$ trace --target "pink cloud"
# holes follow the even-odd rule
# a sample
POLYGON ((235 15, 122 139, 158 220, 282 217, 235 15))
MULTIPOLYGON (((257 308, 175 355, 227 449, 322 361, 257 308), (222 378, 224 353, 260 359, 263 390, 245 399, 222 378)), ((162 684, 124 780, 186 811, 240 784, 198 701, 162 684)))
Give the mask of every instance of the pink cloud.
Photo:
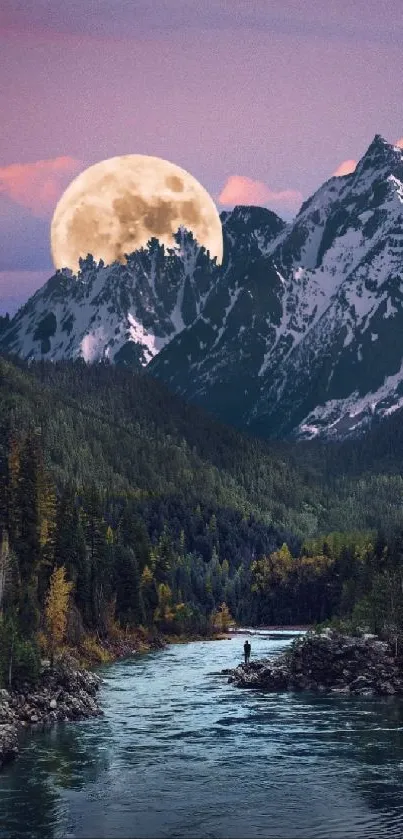
POLYGON ((302 195, 299 191, 290 189, 279 191, 273 191, 267 185, 262 182, 254 180, 244 176, 235 175, 231 175, 227 180, 218 198, 219 204, 224 205, 249 204, 254 205, 263 205, 271 203, 280 204, 284 204, 294 208, 300 205, 302 201, 302 195))
MULTIPOLYGON (((333 174, 333 176, 341 176, 349 174, 355 171, 358 162, 354 159, 347 159, 340 164, 337 168, 333 174)), ((403 148, 403 136, 394 143, 395 147, 403 148)))
POLYGON ((26 164, 18 163, 4 167, 0 167, 0 193, 5 194, 17 203, 31 211, 34 216, 47 217, 54 207, 57 201, 74 174, 80 169, 81 165, 79 161, 69 156, 62 156, 53 159, 41 160, 26 164))
POLYGON ((333 174, 334 177, 343 176, 351 173, 355 171, 357 165, 357 161, 353 159, 349 159, 342 162, 338 167, 333 174))

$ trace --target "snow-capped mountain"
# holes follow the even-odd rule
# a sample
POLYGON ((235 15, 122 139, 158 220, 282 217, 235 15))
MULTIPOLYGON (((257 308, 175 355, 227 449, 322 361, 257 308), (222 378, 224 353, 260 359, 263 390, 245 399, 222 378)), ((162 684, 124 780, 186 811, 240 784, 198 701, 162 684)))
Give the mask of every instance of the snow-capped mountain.
POLYGON ((223 281, 213 288, 198 319, 174 339, 153 362, 149 369, 186 397, 201 402, 223 418, 264 435, 280 436, 294 432, 300 436, 345 435, 366 424, 375 415, 390 413, 403 403, 403 151, 376 136, 353 174, 329 179, 302 207, 296 219, 262 250, 249 254, 247 265, 240 265, 234 253, 226 272, 228 303, 218 316, 217 297, 223 293, 223 281))
MULTIPOLYGON (((4 327, 0 345, 0 349, 32 359, 46 358, 54 361, 64 358, 81 358, 90 363, 107 358, 115 362, 145 366, 174 336, 193 323, 202 312, 210 292, 217 287, 223 270, 194 239, 191 233, 179 230, 176 236, 176 248, 167 250, 154 238, 148 246, 129 255, 126 264, 115 263, 110 266, 95 263, 91 255, 80 261, 80 270, 77 276, 67 269, 57 271, 42 288, 38 290, 18 312, 8 327, 4 327)), ((231 213, 223 213, 223 230, 227 259, 233 247, 245 254, 266 246, 284 226, 284 222, 267 209, 253 208, 237 208, 231 213)))
POLYGON ((75 358, 96 361, 106 357, 118 363, 141 365, 185 397, 201 404, 225 420, 264 435, 341 436, 358 431, 374 417, 389 413, 403 404, 403 151, 376 136, 353 174, 329 179, 302 207, 295 220, 287 225, 272 212, 259 207, 238 207, 222 216, 224 239, 224 262, 218 267, 187 233, 178 233, 176 250, 165 251, 154 239, 150 246, 129 256, 127 265, 98 266, 89 258, 82 262, 78 277, 59 271, 25 305, 0 334, 0 348, 30 358, 75 358))
POLYGON ((77 277, 67 270, 57 271, 15 316, 2 339, 1 346, 8 351, 31 359, 47 358, 53 360, 82 357, 86 362, 95 362, 103 359, 146 366, 156 353, 180 331, 191 323, 200 312, 207 294, 215 283, 216 264, 188 233, 178 232, 177 239, 181 249, 166 252, 156 239, 151 240, 148 247, 128 255, 127 264, 114 263, 110 266, 95 263, 91 255, 80 261, 80 271, 77 277))

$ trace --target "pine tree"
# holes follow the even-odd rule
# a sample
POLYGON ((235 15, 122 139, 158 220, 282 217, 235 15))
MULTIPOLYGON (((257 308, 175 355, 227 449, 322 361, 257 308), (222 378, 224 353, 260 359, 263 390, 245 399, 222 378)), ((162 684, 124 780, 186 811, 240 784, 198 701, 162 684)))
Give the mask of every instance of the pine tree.
POLYGON ((20 516, 19 503, 19 485, 21 462, 21 455, 22 441, 14 434, 10 434, 9 438, 6 465, 4 478, 6 490, 7 518, 5 523, 7 527, 12 547, 16 547, 19 529, 20 516))
POLYGON ((106 534, 106 529, 102 513, 102 503, 100 495, 93 485, 86 494, 81 512, 86 545, 88 574, 89 596, 86 605, 85 613, 87 624, 93 627, 98 632, 104 632, 106 614, 104 610, 110 594, 107 564, 106 559, 107 555, 106 534))
POLYGON ((54 553, 55 565, 65 567, 69 578, 74 583, 76 603, 80 611, 84 614, 86 605, 90 599, 89 570, 83 527, 75 491, 71 485, 67 485, 62 491, 58 502, 56 519, 54 553))
POLYGON ((6 530, 4 530, 0 535, 0 617, 3 610, 3 602, 10 560, 10 552, 8 534, 6 530))
MULTIPOLYGON (((140 582, 140 576, 138 564, 134 551, 130 548, 118 545, 115 550, 115 575, 116 597, 116 610, 117 616, 122 625, 131 627, 145 623, 145 615, 140 582)), ((143 577, 143 584, 144 586, 147 574, 144 568, 143 577)))
POLYGON ((145 612, 146 621, 149 625, 152 623, 155 610, 158 605, 158 595, 155 581, 153 573, 147 564, 143 570, 141 577, 140 589, 145 612))
POLYGON ((41 539, 42 535, 41 524, 40 495, 41 489, 43 464, 37 436, 31 433, 26 438, 21 454, 20 463, 20 471, 18 483, 18 499, 19 521, 17 544, 17 553, 22 584, 31 585, 36 580, 41 558, 41 539))

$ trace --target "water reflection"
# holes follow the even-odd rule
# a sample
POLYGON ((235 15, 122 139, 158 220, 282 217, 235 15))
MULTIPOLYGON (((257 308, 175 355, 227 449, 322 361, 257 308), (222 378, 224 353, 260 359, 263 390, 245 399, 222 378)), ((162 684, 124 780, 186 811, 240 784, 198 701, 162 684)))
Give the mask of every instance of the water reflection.
POLYGON ((98 719, 98 732, 93 722, 70 725, 60 725, 44 733, 24 734, 21 740, 21 753, 18 761, 0 774, 0 837, 20 836, 52 838, 64 835, 68 817, 68 804, 60 793, 61 790, 80 790, 95 782, 99 774, 107 771, 110 764, 110 748, 108 744, 108 723, 98 719), (84 725, 92 729, 83 738, 82 733, 84 725))
MULTIPOLYGON (((21 758, 0 777, 0 836, 43 837, 166 837, 208 837, 236 839, 242 837, 361 839, 378 836, 382 839, 403 835, 403 703, 399 700, 305 694, 268 695, 237 690, 218 674, 222 668, 231 666, 241 659, 243 637, 228 641, 182 645, 105 668, 103 696, 105 718, 61 727, 46 734, 28 735, 21 758)), ((251 642, 254 657, 281 651, 288 641, 255 636, 251 642)))

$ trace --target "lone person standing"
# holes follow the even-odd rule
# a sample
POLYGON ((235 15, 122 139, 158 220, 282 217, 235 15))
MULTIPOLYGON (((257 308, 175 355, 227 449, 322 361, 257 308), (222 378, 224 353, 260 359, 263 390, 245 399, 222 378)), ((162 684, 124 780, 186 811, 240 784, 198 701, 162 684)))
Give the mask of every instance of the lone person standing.
POLYGON ((244 650, 245 666, 249 663, 251 651, 251 645, 247 639, 244 644, 244 650))

